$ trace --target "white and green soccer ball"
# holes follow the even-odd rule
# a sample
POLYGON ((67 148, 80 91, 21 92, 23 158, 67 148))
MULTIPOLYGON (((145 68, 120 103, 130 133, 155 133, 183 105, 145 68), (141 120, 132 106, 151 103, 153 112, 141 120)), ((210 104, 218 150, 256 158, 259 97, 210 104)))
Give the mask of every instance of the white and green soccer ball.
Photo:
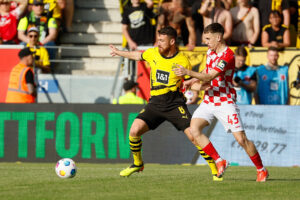
POLYGON ((56 165, 55 170, 57 175, 61 178, 72 178, 76 175, 77 169, 75 163, 72 159, 68 158, 64 158, 60 160, 59 160, 56 165))

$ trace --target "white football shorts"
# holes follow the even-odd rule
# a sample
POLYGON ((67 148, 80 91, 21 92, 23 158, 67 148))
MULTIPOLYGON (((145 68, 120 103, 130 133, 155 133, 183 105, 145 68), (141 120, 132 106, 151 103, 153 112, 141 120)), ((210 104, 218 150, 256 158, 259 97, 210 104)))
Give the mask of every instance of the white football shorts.
POLYGON ((244 130, 243 124, 241 120, 240 114, 240 110, 236 104, 224 104, 220 106, 216 106, 212 104, 207 104, 203 102, 199 105, 199 106, 194 112, 192 118, 198 118, 205 119, 210 125, 215 116, 224 126, 226 132, 231 133, 242 131, 244 130))

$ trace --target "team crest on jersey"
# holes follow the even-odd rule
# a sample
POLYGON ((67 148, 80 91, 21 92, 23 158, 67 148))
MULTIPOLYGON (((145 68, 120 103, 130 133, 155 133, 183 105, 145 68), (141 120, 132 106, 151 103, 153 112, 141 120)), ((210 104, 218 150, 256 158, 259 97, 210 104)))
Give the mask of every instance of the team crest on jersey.
POLYGON ((219 69, 223 71, 225 67, 228 63, 226 61, 222 60, 220 60, 217 66, 219 69))
POLYGON ((173 63, 172 65, 172 69, 177 68, 178 67, 176 63, 173 63))
POLYGON ((268 79, 267 75, 263 75, 262 77, 262 81, 263 79, 264 81, 268 79))
POLYGON ((285 75, 281 75, 281 79, 282 81, 286 80, 286 76, 285 75))

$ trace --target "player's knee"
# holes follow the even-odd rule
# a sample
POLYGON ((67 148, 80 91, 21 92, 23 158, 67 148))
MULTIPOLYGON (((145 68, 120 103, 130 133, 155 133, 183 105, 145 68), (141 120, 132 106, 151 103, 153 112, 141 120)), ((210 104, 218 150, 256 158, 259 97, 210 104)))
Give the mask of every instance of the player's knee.
POLYGON ((132 126, 129 133, 130 136, 135 137, 139 136, 139 128, 136 126, 132 126))
POLYGON ((241 138, 236 138, 236 139, 240 146, 245 147, 247 143, 247 142, 246 138, 240 137, 241 138))
POLYGON ((198 128, 200 127, 195 126, 191 126, 191 129, 190 127, 192 137, 194 138, 201 135, 201 129, 198 128))

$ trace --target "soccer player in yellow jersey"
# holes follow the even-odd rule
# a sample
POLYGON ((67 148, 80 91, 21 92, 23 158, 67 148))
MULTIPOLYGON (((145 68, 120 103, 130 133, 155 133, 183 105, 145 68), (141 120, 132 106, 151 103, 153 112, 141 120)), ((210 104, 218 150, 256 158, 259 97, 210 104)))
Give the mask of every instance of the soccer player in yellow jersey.
MULTIPOLYGON (((180 52, 178 50, 176 43, 177 34, 176 30, 171 27, 164 27, 158 31, 158 47, 150 48, 144 52, 136 51, 122 51, 111 45, 110 46, 112 56, 120 56, 135 60, 145 60, 150 64, 151 70, 150 76, 151 96, 149 102, 140 113, 134 121, 129 132, 129 138, 130 148, 133 155, 134 164, 120 172, 120 176, 126 177, 131 175, 132 173, 141 171, 144 169, 144 165, 141 154, 142 141, 141 136, 147 131, 155 129, 166 120, 173 124, 178 130, 182 130, 187 136, 192 143, 194 143, 194 139, 190 133, 190 125, 191 115, 187 108, 184 96, 180 89, 183 79, 179 77, 171 70, 179 65, 191 70, 191 66, 187 58, 180 52)), ((217 178, 217 169, 215 163, 212 158, 205 154, 199 146, 196 146, 203 157, 208 163, 212 171, 213 176, 213 180, 219 181, 223 178, 217 178)), ((187 75, 185 79, 189 78, 187 75)))

